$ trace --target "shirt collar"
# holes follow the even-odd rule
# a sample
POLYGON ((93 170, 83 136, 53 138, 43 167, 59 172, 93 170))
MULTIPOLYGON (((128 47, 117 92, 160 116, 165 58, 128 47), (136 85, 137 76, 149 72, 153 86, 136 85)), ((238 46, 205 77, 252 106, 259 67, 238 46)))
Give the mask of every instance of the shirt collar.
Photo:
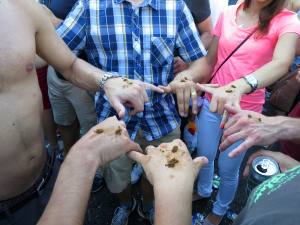
MULTIPOLYGON (((158 0, 144 0, 144 1, 141 5, 141 6, 145 6, 148 5, 157 10, 158 8, 158 0)), ((113 1, 117 4, 120 4, 128 0, 115 0, 113 1)))

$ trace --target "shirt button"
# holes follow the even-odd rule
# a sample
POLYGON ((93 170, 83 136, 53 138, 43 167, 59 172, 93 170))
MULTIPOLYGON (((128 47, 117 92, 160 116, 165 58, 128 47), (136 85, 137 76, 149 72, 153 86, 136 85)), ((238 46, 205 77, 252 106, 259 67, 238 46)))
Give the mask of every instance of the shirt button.
POLYGON ((139 40, 137 36, 135 39, 136 42, 139 40))

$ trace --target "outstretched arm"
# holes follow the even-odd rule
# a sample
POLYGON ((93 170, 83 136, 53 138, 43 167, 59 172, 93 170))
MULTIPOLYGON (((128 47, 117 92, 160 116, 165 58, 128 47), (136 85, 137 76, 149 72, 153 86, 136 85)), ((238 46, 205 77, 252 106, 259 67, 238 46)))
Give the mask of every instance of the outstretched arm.
POLYGON ((128 153, 128 156, 142 165, 148 179, 154 188, 155 200, 155 225, 191 225, 192 201, 192 194, 194 181, 201 166, 207 163, 207 159, 204 157, 199 157, 193 160, 192 159, 184 143, 180 140, 174 140, 173 142, 162 144, 156 148, 150 145, 146 150, 147 155, 136 152, 132 152, 128 153))
POLYGON ((142 151, 139 146, 130 140, 130 138, 126 130, 124 123, 117 120, 115 116, 107 119, 94 127, 72 147, 66 159, 62 165, 50 200, 38 224, 41 225, 59 224, 66 225, 79 225, 83 223, 89 197, 94 176, 98 167, 103 165, 129 151, 134 150, 142 151))
MULTIPOLYGON (((105 72, 78 58, 73 54, 64 42, 56 33, 50 19, 45 14, 41 6, 33 0, 27 0, 24 5, 35 23, 36 32, 35 34, 37 54, 51 65, 57 70, 62 73, 65 78, 77 86, 90 90, 100 90, 100 82, 106 74, 105 72)), ((120 117, 125 116, 125 104, 132 108, 132 114, 143 111, 144 109, 144 103, 148 101, 146 89, 150 89, 157 92, 163 93, 163 90, 150 84, 148 84, 138 81, 130 80, 130 85, 127 85, 128 79, 126 81, 120 78, 113 78, 108 80, 105 83, 103 88, 108 99, 113 108, 114 108, 120 117)), ((79 7, 83 7, 80 4, 79 7)))

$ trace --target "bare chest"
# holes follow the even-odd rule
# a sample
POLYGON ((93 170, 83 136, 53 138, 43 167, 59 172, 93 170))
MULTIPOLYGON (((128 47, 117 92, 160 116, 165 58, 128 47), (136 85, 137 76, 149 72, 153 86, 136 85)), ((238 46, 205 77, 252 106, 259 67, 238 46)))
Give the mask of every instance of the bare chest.
POLYGON ((0 35, 1 39, 0 44, 0 89, 3 83, 17 80, 22 78, 22 76, 26 76, 27 72, 33 69, 34 65, 35 53, 35 32, 33 23, 29 15, 18 6, 14 4, 14 0, 10 2, 5 0, 0 2, 0 13, 1 17, 0 22, 0 35))

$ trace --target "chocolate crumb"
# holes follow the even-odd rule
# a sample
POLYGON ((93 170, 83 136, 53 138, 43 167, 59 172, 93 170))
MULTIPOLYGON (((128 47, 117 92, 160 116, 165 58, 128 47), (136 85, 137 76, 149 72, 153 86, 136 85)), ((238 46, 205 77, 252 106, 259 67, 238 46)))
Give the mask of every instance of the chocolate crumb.
POLYGON ((251 119, 253 117, 249 114, 248 113, 248 118, 251 119))
POLYGON ((172 160, 168 160, 166 165, 164 165, 170 168, 174 168, 177 163, 179 163, 179 161, 175 158, 170 159, 172 160))
POLYGON ((186 80, 184 79, 182 79, 181 82, 186 82, 186 80))
POLYGON ((234 92, 230 89, 229 89, 224 92, 228 93, 230 93, 234 92))
POLYGON ((102 129, 96 129, 94 132, 97 134, 101 134, 105 131, 102 129))
POLYGON ((257 121, 262 122, 262 119, 260 118, 257 119, 259 120, 257 121))
POLYGON ((132 85, 134 83, 132 82, 128 82, 129 85, 132 85))
POLYGON ((183 78, 186 80, 188 80, 188 78, 186 77, 183 78))
POLYGON ((232 88, 236 88, 236 86, 235 85, 231 85, 232 88))
POLYGON ((172 153, 176 153, 178 150, 178 146, 174 146, 172 149, 172 153))
POLYGON ((127 82, 129 80, 127 78, 123 78, 123 81, 127 82))
POLYGON ((116 135, 121 135, 122 131, 121 127, 119 126, 115 132, 116 135))

